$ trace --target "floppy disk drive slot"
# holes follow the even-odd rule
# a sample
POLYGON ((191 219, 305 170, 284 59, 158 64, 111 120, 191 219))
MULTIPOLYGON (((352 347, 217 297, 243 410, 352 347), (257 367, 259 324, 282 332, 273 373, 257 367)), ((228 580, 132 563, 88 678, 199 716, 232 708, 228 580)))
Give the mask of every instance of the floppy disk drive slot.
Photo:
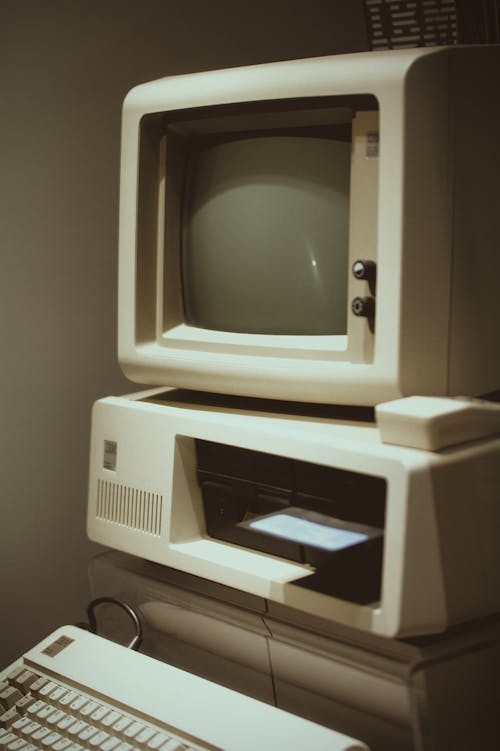
POLYGON ((207 534, 216 539, 309 565, 313 574, 297 581, 298 585, 321 590, 357 602, 376 600, 379 596, 381 576, 386 483, 384 479, 319 465, 205 441, 196 441, 198 466, 197 477, 202 496, 207 534))

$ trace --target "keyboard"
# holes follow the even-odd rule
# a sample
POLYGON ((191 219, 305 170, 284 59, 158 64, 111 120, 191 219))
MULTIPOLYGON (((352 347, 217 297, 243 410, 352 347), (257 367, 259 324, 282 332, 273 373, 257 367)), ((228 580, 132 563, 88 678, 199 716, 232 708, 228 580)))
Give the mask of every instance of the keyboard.
POLYGON ((164 663, 73 626, 65 626, 56 631, 0 674, 0 751, 282 751, 370 751, 364 743, 164 663))

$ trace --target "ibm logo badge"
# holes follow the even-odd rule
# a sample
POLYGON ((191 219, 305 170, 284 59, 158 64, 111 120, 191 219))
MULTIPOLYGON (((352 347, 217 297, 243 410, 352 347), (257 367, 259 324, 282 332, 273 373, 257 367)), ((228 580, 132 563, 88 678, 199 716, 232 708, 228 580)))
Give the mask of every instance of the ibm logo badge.
POLYGON ((117 451, 117 441, 104 440, 103 467, 109 470, 116 471, 117 451))

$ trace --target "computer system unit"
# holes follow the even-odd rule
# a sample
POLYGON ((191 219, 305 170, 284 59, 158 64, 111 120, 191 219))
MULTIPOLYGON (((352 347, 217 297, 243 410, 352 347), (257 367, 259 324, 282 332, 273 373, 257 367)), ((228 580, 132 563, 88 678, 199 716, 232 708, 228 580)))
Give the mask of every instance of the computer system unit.
POLYGON ((323 416, 317 411, 292 414, 276 404, 222 397, 211 404, 198 393, 159 390, 149 393, 98 400, 93 411, 88 512, 88 536, 98 543, 345 625, 391 637, 441 632, 453 624, 497 612, 500 606, 498 527, 500 472, 499 406, 492 406, 493 420, 472 417, 472 432, 462 431, 454 400, 425 398, 411 409, 395 414, 394 403, 379 406, 378 421, 323 416), (430 408, 435 412, 423 422, 435 426, 423 435, 432 439, 428 447, 417 429, 402 431, 400 424, 430 408), (439 417, 445 415, 444 426, 439 427, 439 417))

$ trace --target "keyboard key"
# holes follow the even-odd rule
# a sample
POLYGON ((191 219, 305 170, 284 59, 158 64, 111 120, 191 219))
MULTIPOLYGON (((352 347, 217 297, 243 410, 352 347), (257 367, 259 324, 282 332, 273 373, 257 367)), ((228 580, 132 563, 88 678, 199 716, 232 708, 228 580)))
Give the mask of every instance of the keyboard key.
POLYGON ((43 747, 50 748, 48 747, 53 747, 53 745, 62 739, 62 736, 58 733, 54 732, 50 732, 44 739, 43 737, 42 743, 43 747))
POLYGON ((19 689, 13 686, 9 686, 0 693, 0 706, 4 709, 10 709, 17 701, 23 697, 23 694, 19 690, 19 689))
POLYGON ((32 740, 38 742, 42 740, 44 738, 51 733, 51 729, 44 727, 40 727, 38 730, 31 734, 31 736, 32 740))
POLYGON ((163 733, 158 733, 148 742, 147 747, 155 751, 160 748, 163 744, 170 740, 170 737, 163 733))
POLYGON ((57 724, 57 728, 62 732, 66 732, 71 726, 77 722, 77 719, 73 716, 68 714, 64 714, 57 724))
POLYGON ((59 685, 52 681, 48 681, 45 685, 40 688, 39 692, 38 692, 40 697, 46 697, 50 695, 58 686, 59 685))
POLYGON ((134 744, 141 746, 146 745, 151 738, 157 733, 156 729, 150 727, 146 727, 143 731, 138 734, 134 739, 134 744))
POLYGON ((9 729, 20 717, 14 706, 6 711, 0 714, 0 728, 9 729))
POLYGON ((187 751, 188 748, 187 745, 173 738, 168 741, 162 747, 161 745, 160 751, 187 751))
POLYGON ((14 679, 13 683, 24 695, 29 690, 31 685, 37 680, 39 679, 39 675, 30 670, 25 670, 15 679, 14 679))
POLYGON ((124 716, 121 716, 114 724, 113 722, 112 728, 113 732, 117 734, 122 734, 129 725, 131 725, 132 721, 131 719, 124 716))
POLYGON ((132 745, 126 742, 122 742, 116 747, 115 751, 132 751, 133 747, 132 745))
POLYGON ((59 709, 54 709, 54 710, 47 719, 47 725, 49 726, 53 726, 57 724, 66 714, 63 710, 59 709))
POLYGON ((103 719, 101 723, 102 727, 110 727, 122 716, 115 710, 111 710, 103 719))
POLYGON ((93 747, 99 747, 106 741, 111 737, 106 731, 100 730, 94 735, 89 739, 89 745, 93 747))
POLYGON ((112 751, 120 744, 120 740, 114 737, 110 737, 106 740, 98 747, 103 751, 112 751))
POLYGON ((111 712, 110 708, 103 705, 98 705, 97 709, 91 714, 90 719, 97 724, 101 724, 102 720, 111 712))
POLYGON ((37 715, 40 710, 47 706, 46 702, 41 699, 38 699, 29 706, 26 713, 28 716, 33 717, 37 715))
POLYGON ((38 696, 40 690, 44 687, 49 683, 48 679, 44 677, 41 677, 38 679, 31 685, 30 690, 33 695, 38 696))
POLYGON ((90 738, 98 733, 98 729, 96 727, 87 724, 87 727, 81 731, 78 735, 79 741, 87 742, 90 738))
POLYGON ((77 720, 67 728, 67 732, 69 736, 75 737, 88 725, 82 720, 77 720))
POLYGON ((49 701, 53 704, 59 704, 61 699, 68 693, 68 689, 62 686, 58 686, 48 697, 49 701))
POLYGON ((32 719, 29 723, 21 728, 21 733, 24 735, 30 735, 35 732, 42 727, 39 723, 33 720, 32 719))
POLYGON ((20 719, 15 722, 12 726, 12 731, 19 733, 21 730, 32 722, 31 718, 27 717, 21 717, 20 719))
POLYGON ((67 708, 67 711, 75 715, 79 715, 80 711, 89 701, 87 697, 81 695, 77 695, 76 697, 67 708))
POLYGON ((3 749, 7 748, 9 744, 16 740, 17 738, 18 737, 14 734, 9 732, 1 735, 0 736, 0 748, 3 749))
POLYGON ((27 710, 35 701, 34 696, 30 693, 21 698, 15 705, 17 710, 21 714, 25 714, 27 710))
POLYGON ((110 708, 100 704, 96 710, 91 714, 89 718, 89 722, 93 722, 100 727, 102 727, 104 718, 111 712, 110 708))
POLYGON ((50 715, 51 715, 56 711, 55 707, 47 703, 44 707, 39 710, 36 716, 38 721, 43 722, 48 719, 50 715))
POLYGON ((27 741, 21 738, 17 738, 16 740, 11 743, 7 746, 8 751, 19 751, 27 745, 27 741))
POLYGON ((128 739, 134 738, 141 732, 146 728, 142 723, 137 721, 133 721, 125 730, 124 737, 128 739))
POLYGON ((71 740, 67 738, 61 737, 61 740, 57 741, 53 746, 53 751, 66 751, 67 747, 72 744, 72 740, 71 740))
POLYGON ((61 707, 68 707, 79 695, 76 691, 70 690, 60 699, 59 703, 61 707))
POLYGON ((11 683, 13 683, 17 678, 20 675, 24 672, 25 668, 23 665, 21 665, 12 669, 12 670, 7 676, 7 680, 11 683))
POLYGON ((93 714, 93 713, 99 706, 98 702, 91 700, 90 699, 80 711, 80 715, 83 717, 88 717, 93 714))

